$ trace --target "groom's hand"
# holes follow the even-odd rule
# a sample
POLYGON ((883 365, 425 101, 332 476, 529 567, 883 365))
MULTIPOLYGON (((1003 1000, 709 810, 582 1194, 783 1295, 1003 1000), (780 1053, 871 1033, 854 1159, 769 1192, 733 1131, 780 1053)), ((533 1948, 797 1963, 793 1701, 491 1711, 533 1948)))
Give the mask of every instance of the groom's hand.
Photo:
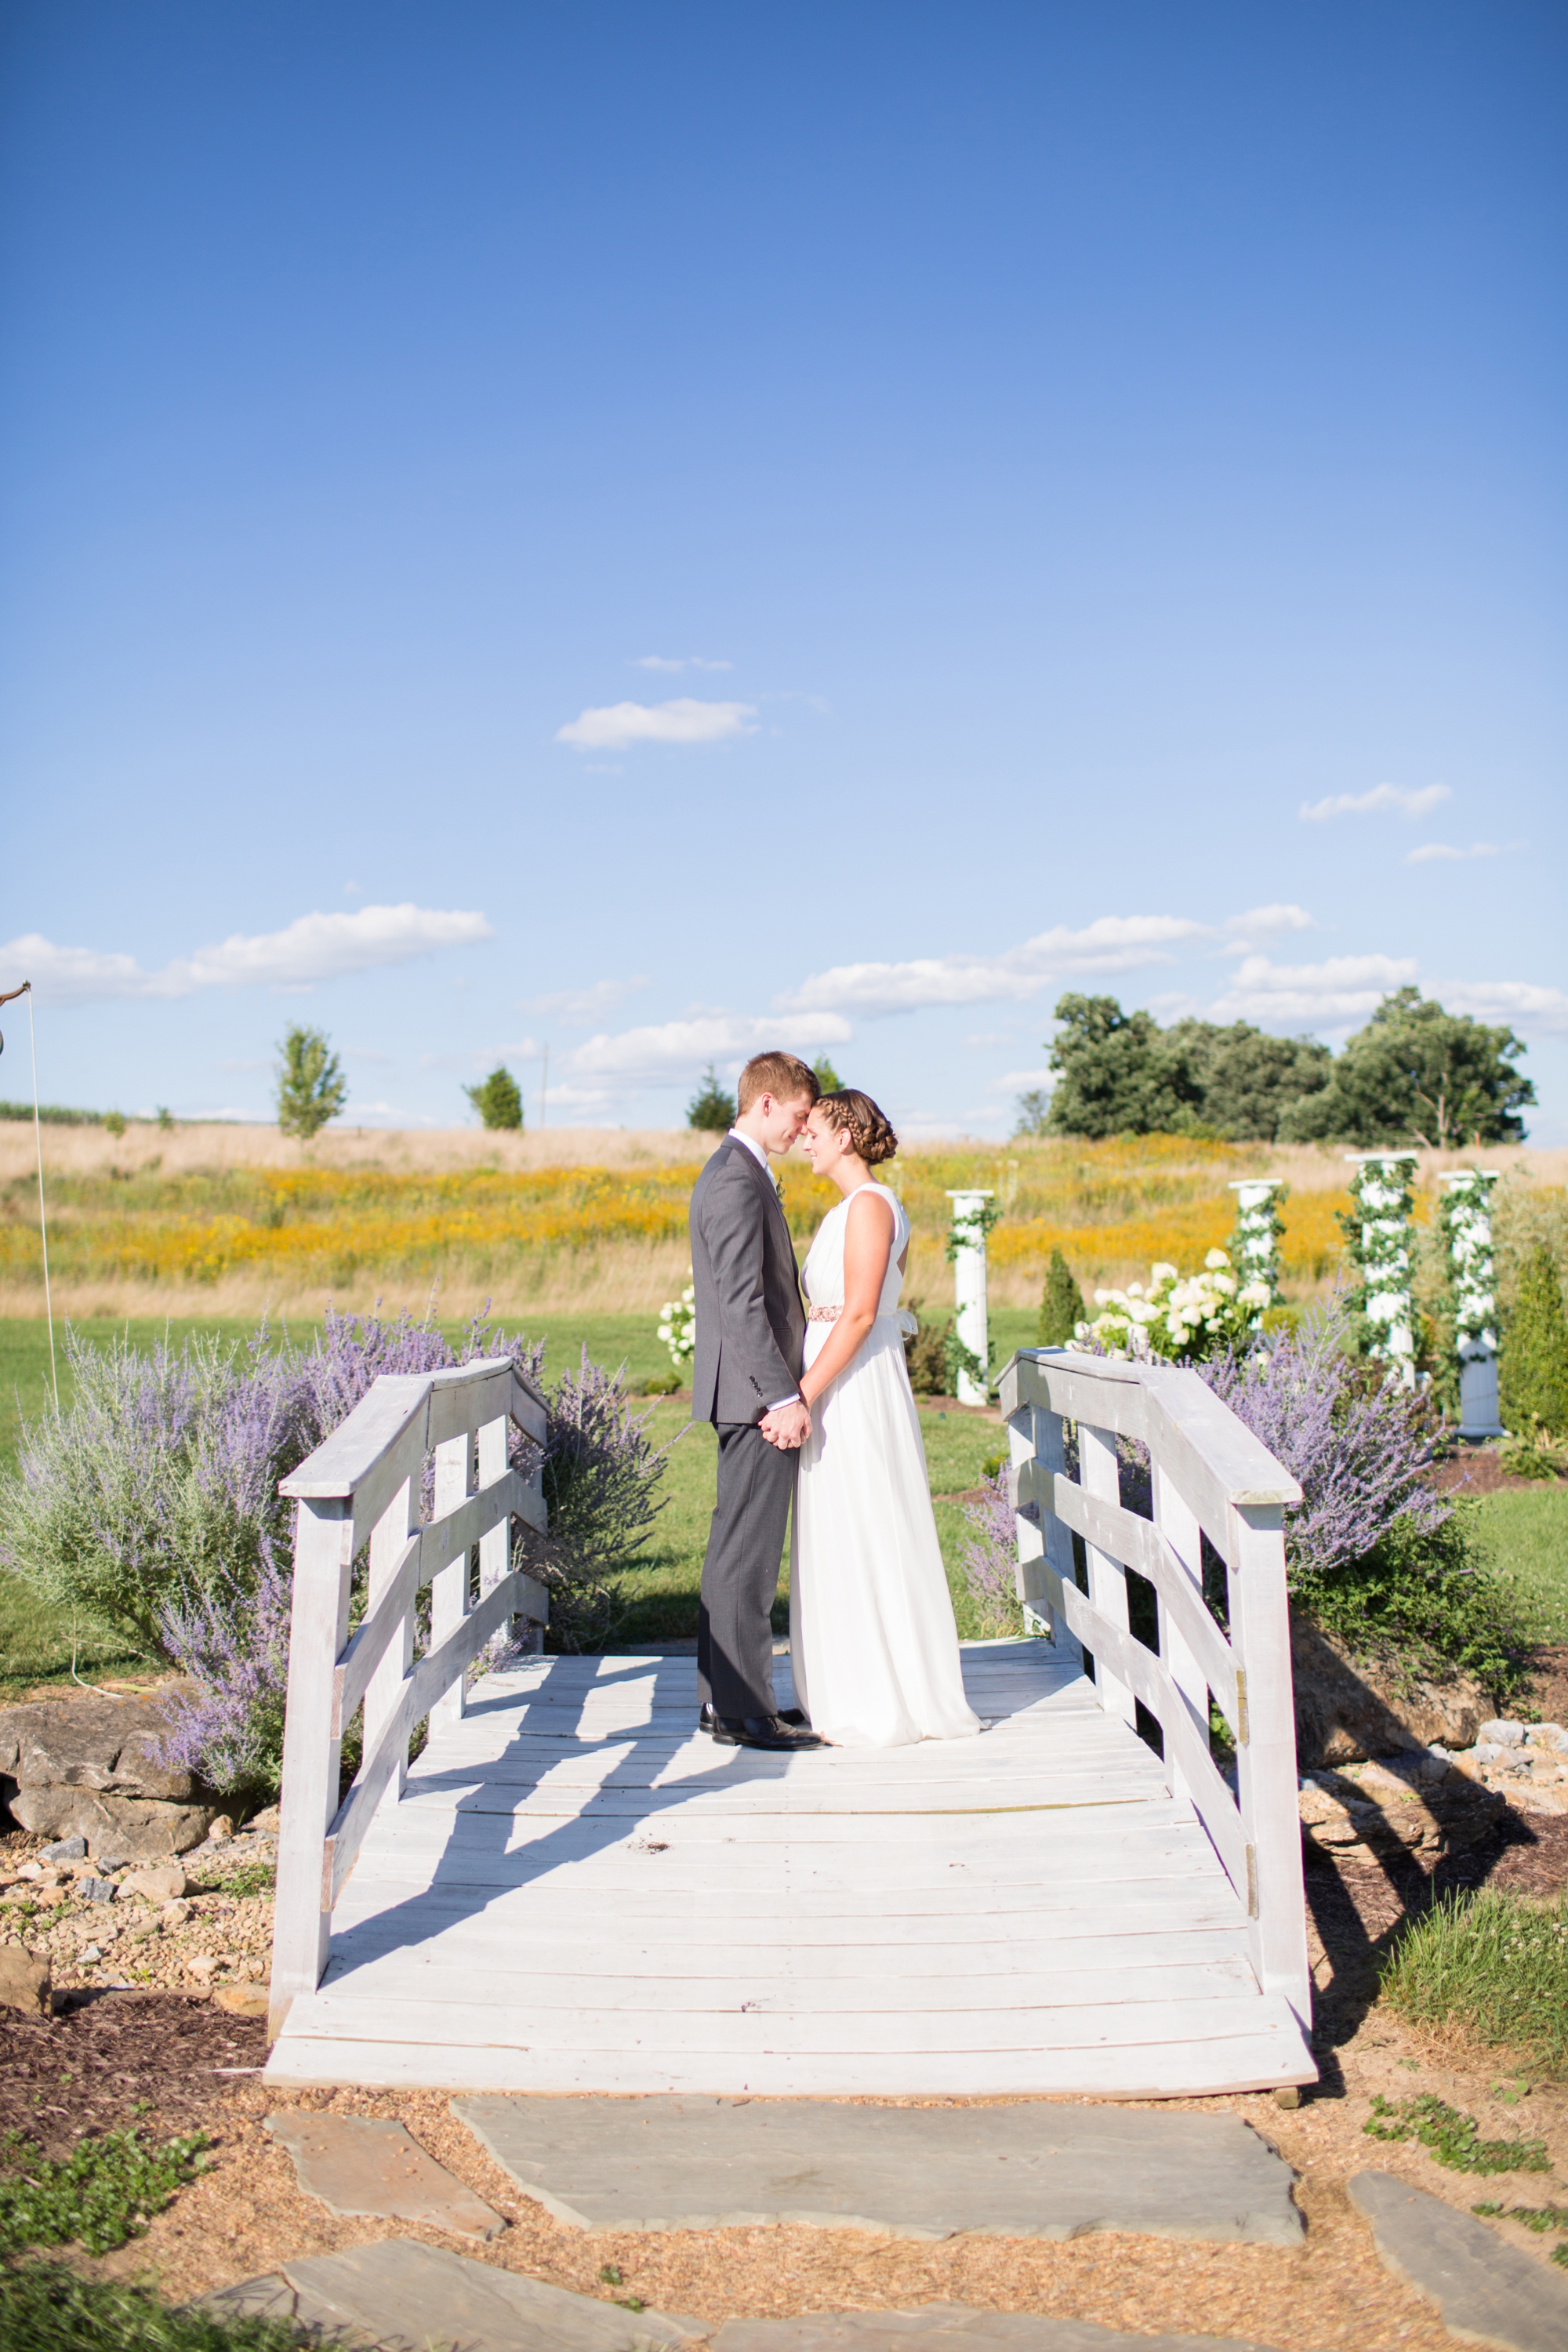
POLYGON ((759 1424, 761 1432, 766 1441, 781 1450, 797 1450, 810 1435, 811 1424, 809 1411, 804 1403, 797 1401, 771 1410, 763 1415, 759 1424))

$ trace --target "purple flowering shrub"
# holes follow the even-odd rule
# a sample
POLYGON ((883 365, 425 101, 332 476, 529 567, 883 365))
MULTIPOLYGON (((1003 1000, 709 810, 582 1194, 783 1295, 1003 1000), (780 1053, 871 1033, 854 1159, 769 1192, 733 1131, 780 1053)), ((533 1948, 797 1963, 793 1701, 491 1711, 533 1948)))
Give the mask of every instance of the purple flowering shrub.
MULTIPOLYGON (((0 1563, 57 1604, 83 1607, 123 1629, 194 1679, 198 1693, 177 1702, 166 1754, 216 1790, 252 1792, 277 1787, 287 1657, 293 1510, 277 1486, 352 1412, 380 1375, 425 1372, 504 1355, 540 1387, 544 1345, 495 1331, 477 1317, 457 1350, 431 1323, 331 1313, 310 1349, 273 1346, 265 1326, 243 1347, 203 1337, 142 1352, 120 1342, 102 1351, 67 1335, 76 1393, 70 1408, 26 1430, 17 1471, 0 1481, 0 1563)), ((542 1466, 551 1532, 520 1534, 514 1553, 550 1590, 552 1644, 584 1649, 602 1640, 621 1611, 621 1580, 658 1510, 664 1458, 628 1404, 622 1379, 588 1362, 556 1384, 542 1466)), ((514 1429, 510 1458, 527 1476, 538 1466, 540 1448, 514 1429)), ((433 1462, 426 1463, 422 1510, 431 1509, 433 1462)))
POLYGON ((1005 1461, 983 1481, 982 1500, 963 1506, 963 1517, 969 1533, 959 1560, 975 1615, 984 1636, 1018 1633, 1020 1624, 1016 1591, 1016 1514, 1008 1492, 1008 1467, 1005 1461))

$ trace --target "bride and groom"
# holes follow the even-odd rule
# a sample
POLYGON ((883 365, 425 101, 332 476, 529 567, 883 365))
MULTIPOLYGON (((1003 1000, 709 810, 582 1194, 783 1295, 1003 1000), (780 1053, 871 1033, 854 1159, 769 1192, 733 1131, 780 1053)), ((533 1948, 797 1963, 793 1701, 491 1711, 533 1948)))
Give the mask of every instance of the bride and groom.
POLYGON ((707 1162, 693 1192, 689 1216, 696 1318, 692 1419, 713 1421, 719 1439, 717 1500, 702 1573, 698 1664, 701 1727, 721 1743, 786 1752, 827 1743, 874 1748, 974 1735, 982 1727, 964 1698, 953 1616, 931 1508, 918 1417, 906 1366, 898 1302, 908 1255, 910 1223, 898 1199, 871 1171, 897 1150, 897 1138, 875 1103, 854 1088, 823 1094, 811 1069, 783 1052, 756 1055, 740 1074, 737 1122, 707 1162), (812 1166, 843 1195, 816 1234, 802 1276, 768 1161, 800 1139, 812 1166), (773 1689, 771 1615, 792 1503, 791 1654, 797 1707, 780 1712, 773 1689))

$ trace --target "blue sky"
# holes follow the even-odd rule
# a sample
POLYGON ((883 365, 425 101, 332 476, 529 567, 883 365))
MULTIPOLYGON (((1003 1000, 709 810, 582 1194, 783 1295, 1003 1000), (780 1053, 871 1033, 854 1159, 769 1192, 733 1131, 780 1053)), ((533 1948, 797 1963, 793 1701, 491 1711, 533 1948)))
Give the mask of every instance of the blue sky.
MULTIPOLYGON (((911 1131, 1006 1132, 1016 1092, 1043 1079, 1051 1006, 1067 987, 1339 1040, 1405 979, 1527 1037, 1539 1142, 1568 1142, 1568 983, 1563 950, 1565 16, 1542 0, 1057 5, 691 5, 12 0, 0 30, 0 980, 34 977, 47 1098, 265 1117, 274 1044, 294 1018, 324 1025, 345 1057, 353 1121, 454 1124, 464 1082, 509 1059, 535 1106, 548 1045, 551 1123, 676 1124, 701 1070, 778 1040, 832 1057, 911 1131)), ((14 1013, 0 1093, 26 1091, 14 1013)))

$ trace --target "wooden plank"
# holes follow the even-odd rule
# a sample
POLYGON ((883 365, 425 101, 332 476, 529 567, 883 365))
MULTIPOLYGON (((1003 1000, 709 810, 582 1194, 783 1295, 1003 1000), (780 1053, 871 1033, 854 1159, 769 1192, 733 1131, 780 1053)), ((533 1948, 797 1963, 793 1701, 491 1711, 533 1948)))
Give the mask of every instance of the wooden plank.
POLYGON ((676 2090, 717 2095, 1074 2095, 1135 2098, 1213 2095, 1312 2081, 1317 2070, 1286 2005, 1258 1999, 1256 2020, 1245 2030, 1181 2042, 1036 2050, 1010 2042, 991 2052, 953 2053, 938 2048, 906 2053, 674 2053, 655 2050, 577 2053, 363 2040, 350 2043, 317 2037, 288 2036, 275 2047, 265 2077, 269 2084, 353 2081, 374 2087, 476 2088, 500 2091, 612 2091, 627 2094, 676 2090))
POLYGON ((336 1801, 342 1750, 331 1729, 333 1668, 347 1632, 353 1558, 353 1522, 342 1499, 297 1502, 283 1767, 284 1771, 270 1998, 270 2031, 279 2031, 292 1999, 315 1989, 327 1956, 330 1930, 321 1896, 320 1857, 328 1818, 336 1801))
POLYGON ((1305 2026, 1310 2020, 1311 2007, 1299 1813, 1293 1689, 1282 1518, 1279 1507, 1247 1506, 1232 1509, 1234 1571, 1230 1580, 1233 1641, 1246 1669, 1250 1737, 1237 1757, 1240 1816, 1256 1866, 1254 1967, 1265 1992, 1284 1997, 1305 2026))
MULTIPOLYGON (((437 1441, 433 1425, 430 1432, 435 1452, 433 1521, 456 1521, 471 1496, 473 1474, 473 1438, 466 1423, 437 1441)), ((461 1627, 468 1612, 470 1564, 468 1546, 457 1554, 449 1551, 430 1578, 431 1601, 430 1653, 437 1655, 461 1627)), ((462 1672, 432 1696, 429 1706, 432 1739, 464 1716, 467 1701, 467 1676, 462 1672)), ((449 1415, 455 1401, 449 1390, 444 1399, 449 1415)))
MULTIPOLYGON (((383 1375, 343 1421, 303 1463, 279 1485, 279 1493, 294 1497, 348 1499, 377 1462, 408 1432, 421 1432, 431 1383, 430 1374, 383 1375)), ((374 1519, 362 1508, 361 1514, 366 1531, 374 1519)))
POLYGON ((1062 1983, 1107 1982, 1117 1970, 1201 1966, 1243 1972, 1235 1979, 1257 1989, 1247 1958, 1245 1923, 1163 1926, 1134 1921, 1112 1933, 1089 1911, 1046 1915, 1026 1937, 982 1940, 933 1928, 919 1971, 909 1969, 907 1946, 880 1939, 874 1919, 842 1923, 846 1940, 760 1948, 752 1928, 694 1947, 684 1928, 668 1920, 626 1931, 611 1918, 584 1933, 519 1933, 516 1920, 487 1911, 437 1923, 427 1939, 410 1947, 393 1915, 376 1915, 336 1943, 325 1980, 341 1981, 351 1972, 366 1985, 380 1981, 381 1970, 441 1973, 451 1989, 461 1990, 463 1969, 491 1970, 520 1985, 523 1977, 552 1986, 552 2005, 574 2000, 574 1984, 602 1978, 678 1983, 719 1973, 793 1986, 806 1992, 837 1984, 880 1987, 891 2005, 909 2005, 924 1985, 962 1979, 1054 1977, 1062 1983))
MULTIPOLYGON (((1093 1649, 1096 1685, 1103 1709, 1132 1727, 1136 1719, 1134 1692, 1123 1672, 1117 1672, 1128 1643, 1128 1599, 1124 1574, 1114 1554, 1090 1542, 1086 1546, 1089 1601, 1094 1610, 1123 1637, 1121 1642, 1105 1642, 1093 1649)), ((1114 1439, 1107 1431, 1079 1423, 1079 1469, 1085 1492, 1114 1507, 1119 1500, 1119 1463, 1114 1439)), ((1082 1635, 1070 1610, 1065 1613, 1068 1626, 1082 1635)))
POLYGON ((1062 1475, 1054 1482, 1049 1502, 1058 1517, 1105 1553, 1121 1559, 1154 1585, 1163 1606, 1169 1610, 1234 1729, 1237 1717, 1235 1661, 1226 1639, 1181 1563, 1158 1529, 1147 1520, 1090 1493, 1062 1475))
MULTIPOLYGON (((1150 1443, 1162 1457, 1180 1448, 1200 1458, 1207 1475, 1218 1484, 1226 1505, 1237 1507, 1296 1505, 1303 1498, 1300 1484, 1195 1372, 1187 1368, 1151 1367, 1144 1373, 1143 1385, 1151 1405, 1150 1443)), ((1177 1459, 1171 1466, 1180 1485, 1183 1464, 1177 1459)))

